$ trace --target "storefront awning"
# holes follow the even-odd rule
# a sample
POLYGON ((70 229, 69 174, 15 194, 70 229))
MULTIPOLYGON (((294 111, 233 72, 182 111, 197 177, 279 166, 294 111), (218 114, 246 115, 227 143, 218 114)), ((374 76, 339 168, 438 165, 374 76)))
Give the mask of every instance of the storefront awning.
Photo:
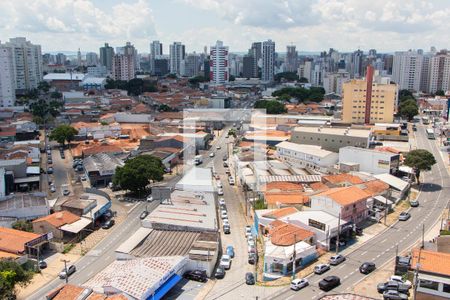
POLYGON ((180 275, 174 274, 161 286, 156 290, 152 298, 151 296, 150 299, 155 300, 160 300, 166 294, 182 279, 180 275))
POLYGON ((65 226, 60 227, 61 230, 68 232, 74 233, 78 233, 92 223, 92 220, 85 218, 81 217, 81 219, 73 223, 64 225, 65 226))

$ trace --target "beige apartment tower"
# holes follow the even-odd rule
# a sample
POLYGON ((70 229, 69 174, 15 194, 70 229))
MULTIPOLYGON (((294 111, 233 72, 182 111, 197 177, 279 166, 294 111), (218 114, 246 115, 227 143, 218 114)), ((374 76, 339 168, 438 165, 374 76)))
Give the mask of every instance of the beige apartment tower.
POLYGON ((398 89, 396 84, 391 84, 389 78, 382 78, 378 76, 374 76, 373 66, 369 66, 366 73, 367 75, 365 79, 354 79, 343 84, 343 107, 342 118, 345 123, 363 124, 386 123, 391 123, 393 122, 397 99, 397 91, 398 89))

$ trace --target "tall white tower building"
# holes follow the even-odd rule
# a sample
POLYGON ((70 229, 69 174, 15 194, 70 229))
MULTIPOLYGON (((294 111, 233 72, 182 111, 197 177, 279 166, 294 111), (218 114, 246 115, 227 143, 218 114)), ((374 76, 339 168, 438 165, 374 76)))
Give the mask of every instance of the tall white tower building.
POLYGON ((450 90, 450 53, 446 50, 442 50, 432 57, 430 61, 429 92, 434 93, 441 90, 445 92, 450 90))
POLYGON ((274 73, 275 53, 275 44, 276 43, 271 40, 267 40, 269 41, 264 41, 262 45, 262 78, 261 76, 262 81, 266 81, 269 82, 273 81, 274 77, 274 73))
POLYGON ((170 66, 170 73, 174 74, 181 75, 181 61, 184 60, 185 56, 185 45, 184 45, 180 42, 175 42, 169 46, 170 66))
POLYGON ((414 91, 420 91, 423 62, 423 55, 411 50, 410 51, 400 52, 396 52, 393 59, 393 63, 392 80, 398 84, 400 89, 404 89, 414 91))
POLYGON ((228 52, 228 47, 224 46, 222 41, 217 41, 216 44, 210 47, 210 81, 213 83, 218 85, 223 84, 229 80, 229 75, 228 52))
POLYGON ((13 61, 13 56, 11 48, 5 46, 0 44, 0 107, 7 107, 14 106, 15 100, 15 91, 13 61))

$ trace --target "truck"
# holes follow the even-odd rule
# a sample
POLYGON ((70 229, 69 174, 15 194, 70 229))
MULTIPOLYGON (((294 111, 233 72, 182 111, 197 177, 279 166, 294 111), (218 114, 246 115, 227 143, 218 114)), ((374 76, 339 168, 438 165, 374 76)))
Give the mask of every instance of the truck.
POLYGON ((201 155, 197 155, 194 160, 194 164, 197 165, 198 165, 202 164, 203 160, 203 159, 201 155))

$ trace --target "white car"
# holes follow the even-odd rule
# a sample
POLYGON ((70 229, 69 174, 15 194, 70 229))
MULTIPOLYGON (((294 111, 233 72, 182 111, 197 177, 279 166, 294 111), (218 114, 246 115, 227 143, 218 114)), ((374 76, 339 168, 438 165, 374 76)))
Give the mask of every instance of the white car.
POLYGON ((290 288, 293 290, 297 291, 309 285, 309 283, 307 279, 305 278, 301 278, 303 279, 295 279, 291 281, 290 288))
POLYGON ((246 226, 245 231, 245 236, 247 237, 251 236, 251 226, 246 226))
POLYGON ((225 205, 225 201, 224 198, 219 198, 219 205, 222 205, 220 206, 225 205))
POLYGON ((222 212, 221 210, 221 219, 228 219, 228 217, 227 212, 223 210, 222 212))
POLYGON ((228 255, 222 255, 220 262, 220 266, 222 266, 225 268, 223 269, 229 270, 231 266, 231 257, 228 255))
POLYGON ((219 146, 218 144, 216 147, 217 150, 220 150, 221 148, 220 144, 219 146))
POLYGON ((248 242, 248 246, 251 247, 255 247, 255 241, 253 239, 249 239, 248 242))
POLYGON ((226 225, 230 226, 229 220, 227 219, 223 219, 222 221, 223 225, 226 225))
POLYGON ((222 181, 217 180, 219 181, 216 181, 216 184, 218 188, 223 188, 223 186, 221 182, 222 181))
POLYGON ((224 194, 223 189, 222 188, 218 188, 218 192, 217 190, 219 196, 225 195, 224 194))
POLYGON ((148 196, 146 200, 148 201, 146 202, 152 202, 153 201, 153 197, 152 196, 148 196))
POLYGON ((50 186, 50 190, 52 193, 56 192, 56 187, 53 185, 50 186))
POLYGON ((214 157, 215 156, 214 152, 211 152, 209 155, 209 157, 214 157))
POLYGON ((392 275, 389 279, 389 281, 394 281, 400 283, 398 284, 402 284, 408 286, 409 289, 410 287, 411 289, 412 285, 411 281, 407 280, 402 280, 404 279, 400 276, 396 275, 392 275))
POLYGON ((234 185, 235 183, 235 181, 233 177, 231 176, 229 176, 228 179, 230 185, 234 185))

